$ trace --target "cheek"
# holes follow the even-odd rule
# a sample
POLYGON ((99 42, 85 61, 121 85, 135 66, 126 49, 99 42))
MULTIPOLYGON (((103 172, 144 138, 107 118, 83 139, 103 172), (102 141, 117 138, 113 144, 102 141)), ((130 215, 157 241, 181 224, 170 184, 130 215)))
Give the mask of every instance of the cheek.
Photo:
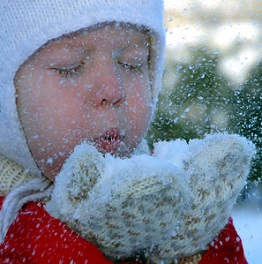
POLYGON ((81 131, 76 125, 82 122, 75 117, 80 117, 79 113, 82 109, 79 107, 78 96, 72 96, 72 92, 64 87, 61 89, 55 81, 43 75, 43 78, 39 79, 31 80, 30 87, 25 85, 19 89, 17 104, 21 121, 29 147, 38 165, 42 171, 48 175, 54 173, 58 172, 64 160, 70 153, 74 146, 78 143, 77 140, 82 137, 81 131))
POLYGON ((151 116, 152 110, 152 93, 149 84, 149 79, 147 78, 137 78, 135 79, 134 79, 127 95, 128 100, 127 100, 129 115, 129 120, 133 120, 133 125, 132 123, 133 128, 137 130, 137 133, 143 133, 147 130, 151 116))
POLYGON ((134 108, 134 112, 135 111, 146 113, 150 113, 151 111, 152 97, 152 88, 151 90, 148 74, 144 74, 144 75, 139 76, 132 79, 130 87, 128 90, 127 94, 131 101, 130 106, 134 108))

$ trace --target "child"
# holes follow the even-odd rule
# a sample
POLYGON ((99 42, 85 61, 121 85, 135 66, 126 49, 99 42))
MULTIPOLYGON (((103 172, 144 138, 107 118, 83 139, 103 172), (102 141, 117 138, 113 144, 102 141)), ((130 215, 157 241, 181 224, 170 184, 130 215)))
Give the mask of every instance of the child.
MULTIPOLYGON (((66 1, 62 0, 52 1, 41 0, 15 1, 2 0, 0 4, 1 34, 0 46, 1 50, 0 123, 0 149, 1 195, 7 197, 1 199, 2 207, 0 218, 1 235, 0 258, 1 263, 111 263, 98 248, 71 230, 59 220, 52 217, 45 209, 45 202, 50 200, 55 178, 76 146, 84 142, 88 142, 95 146, 102 154, 108 153, 123 157, 130 157, 136 149, 142 149, 141 145, 151 119, 161 85, 161 76, 163 68, 164 49, 163 4, 161 0, 139 1, 94 1, 66 1)), ((237 235, 231 220, 218 237, 204 252, 196 252, 188 261, 195 263, 246 263, 241 242, 237 235)), ((133 257, 132 264, 143 256, 133 257)))

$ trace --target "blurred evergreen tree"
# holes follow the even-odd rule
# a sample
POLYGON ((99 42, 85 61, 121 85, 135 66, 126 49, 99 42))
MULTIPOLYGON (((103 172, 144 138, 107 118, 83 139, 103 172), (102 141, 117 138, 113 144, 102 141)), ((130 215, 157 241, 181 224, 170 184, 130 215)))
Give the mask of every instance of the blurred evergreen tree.
POLYGON ((231 99, 232 105, 232 111, 230 115, 229 131, 243 135, 251 140, 256 146, 257 150, 257 154, 255 160, 254 158, 253 167, 250 176, 250 180, 255 180, 262 181, 262 62, 259 62, 252 68, 248 75, 248 77, 244 83, 235 89, 231 99))

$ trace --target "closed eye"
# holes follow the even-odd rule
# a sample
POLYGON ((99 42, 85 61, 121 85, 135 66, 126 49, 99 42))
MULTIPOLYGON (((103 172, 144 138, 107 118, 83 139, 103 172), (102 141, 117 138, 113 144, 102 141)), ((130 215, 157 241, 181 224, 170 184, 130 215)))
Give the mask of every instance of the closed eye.
POLYGON ((52 70, 59 73, 62 77, 67 78, 68 78, 80 75, 82 73, 84 62, 81 62, 81 63, 75 66, 63 67, 55 67, 49 68, 52 70))
POLYGON ((134 71, 135 73, 140 72, 142 72, 142 64, 132 64, 124 62, 118 61, 118 64, 122 66, 125 69, 129 71, 134 71))

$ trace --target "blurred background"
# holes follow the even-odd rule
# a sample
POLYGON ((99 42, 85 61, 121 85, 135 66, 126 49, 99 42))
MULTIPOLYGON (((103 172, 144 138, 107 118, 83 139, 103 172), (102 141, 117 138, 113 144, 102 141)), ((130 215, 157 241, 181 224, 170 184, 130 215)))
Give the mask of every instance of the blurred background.
POLYGON ((163 81, 163 90, 160 95, 157 114, 148 135, 148 139, 151 144, 159 140, 202 138, 206 133, 219 132, 237 133, 248 138, 256 145, 257 154, 253 162, 247 185, 243 191, 233 211, 234 223, 243 242, 246 256, 249 264, 257 264, 261 262, 262 256, 261 246, 262 242, 262 94, 262 0, 165 0, 165 21, 167 44, 165 64, 165 71, 163 81))
POLYGON ((240 203, 244 201, 256 204, 257 208, 262 208, 262 105, 262 0, 165 0, 165 21, 167 44, 163 90, 160 94, 157 113, 148 135, 148 139, 151 144, 159 140, 202 138, 206 133, 219 132, 227 132, 240 134, 250 139, 257 146, 257 155, 253 162, 247 186, 239 199, 240 203))

